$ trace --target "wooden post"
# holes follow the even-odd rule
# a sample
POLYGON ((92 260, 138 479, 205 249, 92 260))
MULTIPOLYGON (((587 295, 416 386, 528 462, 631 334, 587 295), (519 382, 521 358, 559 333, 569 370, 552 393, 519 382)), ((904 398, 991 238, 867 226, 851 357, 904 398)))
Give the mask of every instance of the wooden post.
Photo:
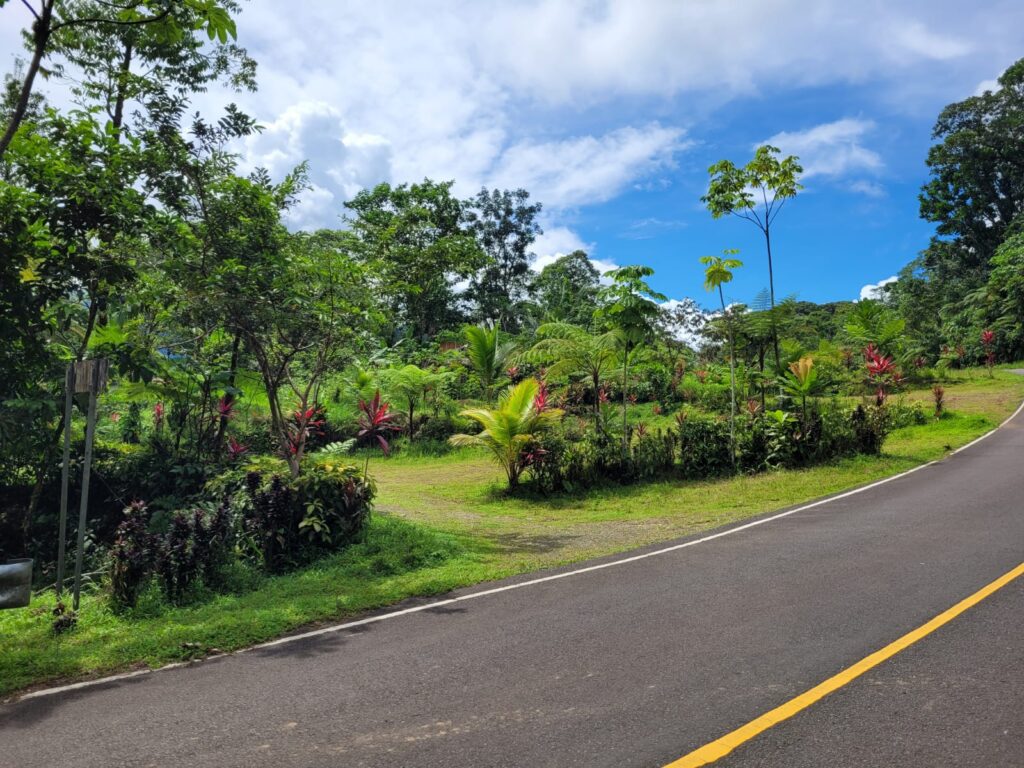
POLYGON ((69 487, 70 451, 72 424, 73 398, 75 390, 75 369, 74 365, 69 365, 66 372, 66 388, 64 418, 63 456, 59 517, 59 534, 56 585, 56 594, 59 600, 62 593, 65 567, 65 556, 66 548, 65 543, 69 487))
POLYGON ((105 386, 107 377, 107 360, 87 360, 74 363, 75 368, 76 390, 88 392, 89 398, 81 496, 77 540, 73 595, 73 610, 78 610, 80 599, 80 589, 84 550, 84 542, 88 503, 89 487, 96 421, 97 397, 99 391, 105 386))

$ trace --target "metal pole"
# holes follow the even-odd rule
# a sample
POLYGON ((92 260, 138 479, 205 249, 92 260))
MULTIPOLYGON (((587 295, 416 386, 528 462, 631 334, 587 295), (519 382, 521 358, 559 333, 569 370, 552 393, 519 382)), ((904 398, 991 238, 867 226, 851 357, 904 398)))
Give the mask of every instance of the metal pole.
POLYGON ((66 390, 64 420, 64 434, 59 526, 58 557, 56 583, 56 594, 59 599, 63 589, 66 544, 65 546, 67 513, 69 489, 69 473, 73 399, 75 387, 74 364, 69 364, 66 376, 66 390))
POLYGON ((78 610, 80 599, 80 589, 88 499, 93 444, 96 421, 97 396, 100 374, 100 366, 97 360, 93 368, 93 380, 89 393, 89 402, 87 418, 86 440, 83 467, 83 472, 75 566, 73 601, 73 610, 78 610))

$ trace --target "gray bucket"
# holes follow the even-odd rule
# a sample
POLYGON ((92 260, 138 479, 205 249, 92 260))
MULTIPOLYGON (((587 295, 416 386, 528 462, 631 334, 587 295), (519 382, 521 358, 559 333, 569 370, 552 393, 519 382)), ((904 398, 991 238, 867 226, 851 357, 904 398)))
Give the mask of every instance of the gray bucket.
POLYGON ((10 559, 4 563, 0 563, 0 609, 26 607, 30 604, 33 562, 31 558, 10 559))

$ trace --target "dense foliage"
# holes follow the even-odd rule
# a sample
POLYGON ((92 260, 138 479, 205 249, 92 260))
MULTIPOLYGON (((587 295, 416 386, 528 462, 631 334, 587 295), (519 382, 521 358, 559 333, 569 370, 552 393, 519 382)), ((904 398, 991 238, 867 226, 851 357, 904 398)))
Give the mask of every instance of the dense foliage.
POLYGON ((582 250, 562 256, 535 274, 530 267, 541 207, 525 190, 484 189, 463 201, 451 180, 375 185, 345 203, 343 228, 313 232, 289 231, 286 216, 309 185, 304 164, 277 180, 261 169, 244 174, 233 149, 260 127, 231 104, 218 116, 190 114, 190 98, 214 81, 254 88, 256 66, 234 42, 236 4, 209 0, 117 4, 41 0, 40 19, 27 38, 34 60, 6 89, 0 172, 0 555, 32 554, 39 564, 38 583, 53 583, 62 438, 71 440, 71 499, 78 499, 85 401, 63 422, 63 374, 68 362, 102 357, 111 361, 111 388, 101 396, 84 558, 91 569, 104 574, 115 605, 128 610, 150 589, 178 603, 230 582, 233 569, 278 573, 347 546, 359 537, 373 505, 370 456, 483 447, 499 462, 511 492, 555 493, 666 476, 688 479, 810 465, 848 455, 879 453, 888 429, 925 418, 898 401, 908 384, 935 385, 936 416, 942 415, 941 378, 946 368, 1024 356, 1024 194, 1020 127, 1024 118, 1024 61, 1004 73, 998 90, 946 108, 937 127, 921 213, 939 226, 937 238, 882 299, 818 306, 776 296, 771 235, 780 207, 800 190, 798 160, 762 146, 746 166, 716 163, 704 201, 713 216, 736 215, 755 223, 765 238, 768 291, 748 305, 728 304, 722 287, 742 265, 732 250, 703 260, 716 311, 704 312, 691 300, 668 309, 646 266, 629 264, 601 276, 582 250), (32 89, 41 63, 74 86, 80 109, 52 110, 32 89))

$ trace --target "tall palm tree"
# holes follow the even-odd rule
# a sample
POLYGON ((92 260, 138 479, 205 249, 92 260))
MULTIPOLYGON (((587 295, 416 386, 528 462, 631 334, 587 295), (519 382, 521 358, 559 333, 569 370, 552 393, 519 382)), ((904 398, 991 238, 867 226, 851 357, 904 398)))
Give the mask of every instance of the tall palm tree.
POLYGON ((522 356, 526 361, 547 365, 548 374, 554 376, 585 374, 591 383, 593 410, 596 425, 600 425, 600 412, 599 393, 602 375, 617 362, 620 334, 615 330, 600 334, 592 334, 582 327, 566 323, 554 322, 538 326, 536 333, 539 341, 522 356))
POLYGON ((506 472, 509 489, 516 489, 521 473, 527 466, 526 449, 538 435, 558 422, 562 415, 562 410, 545 408, 538 398, 539 384, 534 378, 528 378, 515 385, 509 387, 500 395, 496 409, 480 408, 463 410, 460 414, 476 421, 483 429, 478 435, 456 434, 449 439, 451 444, 457 446, 478 446, 487 448, 506 472))
POLYGON ((742 261, 731 257, 739 253, 738 249, 725 249, 722 256, 704 256, 699 260, 706 267, 704 286, 706 290, 718 292, 729 341, 730 383, 731 404, 730 413, 730 452, 734 465, 736 452, 735 426, 736 414, 736 392, 735 349, 734 336, 724 298, 723 285, 732 281, 733 277, 732 270, 742 267, 742 261))
POLYGON ((467 343, 466 350, 470 363, 480 380, 485 398, 489 403, 491 399, 493 386, 501 378, 505 365, 516 347, 512 342, 501 342, 499 338, 499 330, 496 325, 486 326, 467 326, 462 330, 467 343))

